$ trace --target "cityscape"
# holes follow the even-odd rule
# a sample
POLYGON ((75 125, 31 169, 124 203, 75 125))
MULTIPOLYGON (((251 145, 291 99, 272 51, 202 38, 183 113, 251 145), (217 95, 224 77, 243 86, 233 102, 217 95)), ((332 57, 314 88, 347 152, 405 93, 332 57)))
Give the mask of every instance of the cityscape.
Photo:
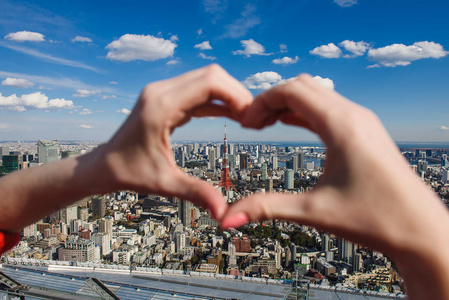
MULTIPOLYGON (((332 287, 381 294, 388 299, 405 297, 404 285, 392 261, 383 254, 307 226, 278 220, 249 224, 239 228, 222 231, 218 223, 203 209, 181 199, 142 194, 131 191, 122 191, 115 193, 88 197, 24 228, 20 243, 1 258, 5 265, 62 265, 68 267, 120 268, 133 271, 142 270, 180 275, 223 276, 229 280, 259 280, 292 287, 283 299, 305 299, 306 292, 312 300, 313 291, 318 294, 332 287)), ((172 144, 173 156, 180 169, 187 174, 208 182, 223 193, 223 201, 231 203, 254 193, 304 193, 313 188, 325 170, 326 149, 322 146, 282 146, 276 143, 228 143, 225 126, 224 142, 176 142, 172 144)), ((36 142, 1 142, 0 147, 2 162, 0 172, 3 176, 16 171, 87 153, 101 143, 95 142, 40 140, 36 142)), ((446 148, 409 148, 400 150, 410 162, 410 166, 441 198, 448 206, 449 168, 446 148)))

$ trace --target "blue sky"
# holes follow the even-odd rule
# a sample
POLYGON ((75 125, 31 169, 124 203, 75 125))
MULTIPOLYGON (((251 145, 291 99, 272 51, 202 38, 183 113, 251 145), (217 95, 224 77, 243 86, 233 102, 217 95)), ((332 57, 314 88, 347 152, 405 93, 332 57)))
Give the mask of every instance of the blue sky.
MULTIPOLYGON (((447 1, 359 0, 234 1, 203 0, 199 1, 44 1, 33 2, 0 0, 0 140, 35 140, 40 138, 66 140, 107 140, 126 118, 143 86, 147 83, 172 77, 214 62, 221 65, 256 95, 274 84, 278 84, 303 72, 309 73, 354 101, 376 111, 395 141, 449 141, 449 39, 449 5, 447 1)), ((230 140, 301 141, 314 141, 318 138, 304 130, 279 124, 261 131, 243 129, 236 123, 228 121, 228 136, 230 140)), ((174 132, 173 140, 222 140, 224 119, 195 119, 174 132)))

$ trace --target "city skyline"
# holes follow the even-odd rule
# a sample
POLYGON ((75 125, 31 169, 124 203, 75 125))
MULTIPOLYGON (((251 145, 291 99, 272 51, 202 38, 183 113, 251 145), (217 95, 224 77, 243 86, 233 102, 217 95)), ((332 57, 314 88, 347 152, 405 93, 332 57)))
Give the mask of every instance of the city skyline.
MULTIPOLYGON (((387 3, 383 1, 329 0, 288 2, 284 1, 241 1, 237 2, 206 0, 186 3, 181 1, 118 3, 45 1, 38 4, 21 1, 0 1, 0 62, 0 140, 33 140, 42 139, 107 141, 132 109, 142 87, 147 83, 172 77, 213 62, 221 65, 255 95, 302 72, 308 72, 350 99, 371 109, 378 114, 395 141, 428 142, 449 141, 449 124, 447 118, 449 88, 444 85, 449 69, 448 52, 449 46, 445 38, 449 22, 446 16, 449 6, 445 1, 398 1, 387 3)), ((231 141, 265 142, 290 141, 318 142, 317 136, 304 130, 278 124, 262 131, 243 129, 235 121, 227 121, 231 141)), ((171 136, 174 141, 195 140, 221 141, 224 120, 220 118, 194 119, 171 136)))

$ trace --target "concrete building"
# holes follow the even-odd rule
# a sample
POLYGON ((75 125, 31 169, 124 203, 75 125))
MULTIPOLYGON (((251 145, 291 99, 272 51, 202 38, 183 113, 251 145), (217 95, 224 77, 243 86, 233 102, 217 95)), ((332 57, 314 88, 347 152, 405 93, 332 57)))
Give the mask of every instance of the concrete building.
POLYGON ((38 162, 39 164, 43 164, 59 160, 60 156, 60 145, 58 141, 56 140, 39 140, 38 143, 38 162))
POLYGON ((58 254, 58 260, 63 261, 67 261, 86 262, 94 260, 94 250, 95 246, 93 241, 83 239, 79 239, 75 238, 65 242, 64 248, 59 249, 58 254))
POLYGON ((289 190, 294 189, 294 171, 289 169, 288 169, 284 171, 284 188, 285 190, 289 190))

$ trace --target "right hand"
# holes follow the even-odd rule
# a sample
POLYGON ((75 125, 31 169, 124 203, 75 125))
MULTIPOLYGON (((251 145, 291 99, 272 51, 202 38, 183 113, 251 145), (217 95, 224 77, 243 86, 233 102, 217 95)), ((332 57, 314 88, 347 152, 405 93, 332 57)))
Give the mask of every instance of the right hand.
POLYGON ((282 219, 313 226, 396 257, 402 251, 434 251, 435 247, 449 246, 448 238, 441 238, 440 234, 446 235, 449 217, 447 210, 438 199, 412 171, 410 167, 374 113, 348 100, 332 90, 321 86, 310 75, 300 75, 295 80, 274 88, 258 96, 246 112, 241 122, 244 126, 259 129, 272 124, 279 119, 284 123, 304 127, 318 134, 327 147, 326 154, 325 172, 311 192, 303 194, 257 194, 237 202, 228 209, 222 222, 222 228, 241 226, 245 223, 268 219, 282 219), (437 235, 431 233, 442 227, 437 235), (417 238, 421 239, 420 243, 415 242, 417 238))

